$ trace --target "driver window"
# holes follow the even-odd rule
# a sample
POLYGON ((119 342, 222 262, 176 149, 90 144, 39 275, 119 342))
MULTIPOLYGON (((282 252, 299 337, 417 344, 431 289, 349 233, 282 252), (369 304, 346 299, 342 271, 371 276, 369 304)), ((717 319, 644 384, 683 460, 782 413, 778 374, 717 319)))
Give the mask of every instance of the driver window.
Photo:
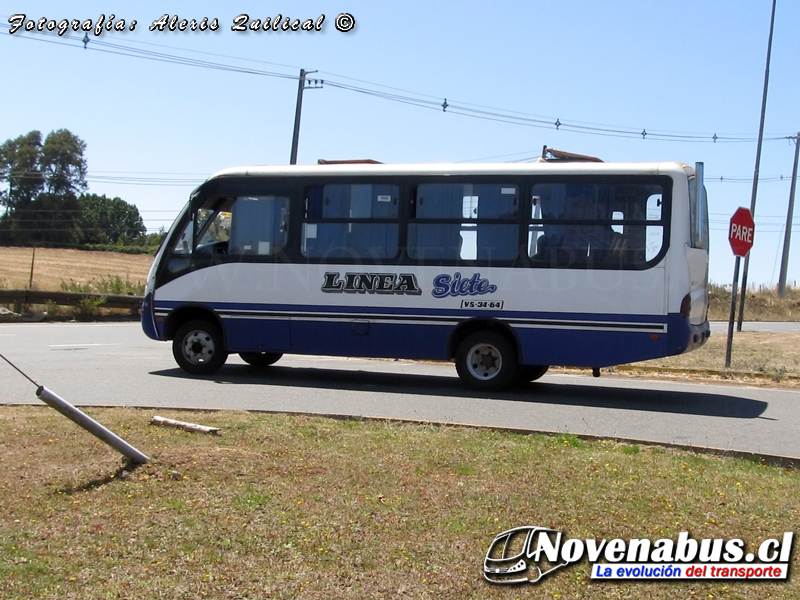
POLYGON ((203 212, 212 213, 202 209, 198 213, 198 223, 203 232, 198 242, 198 247, 220 242, 227 243, 230 237, 231 219, 231 212, 220 211, 215 214, 210 214, 202 215, 203 212), (201 228, 205 221, 210 221, 205 229, 201 228))
POLYGON ((195 221, 196 238, 195 256, 219 255, 242 256, 273 256, 283 251, 288 239, 289 198, 273 196, 241 196, 236 198, 216 199, 205 206, 215 205, 211 208, 203 207, 197 210, 195 221))

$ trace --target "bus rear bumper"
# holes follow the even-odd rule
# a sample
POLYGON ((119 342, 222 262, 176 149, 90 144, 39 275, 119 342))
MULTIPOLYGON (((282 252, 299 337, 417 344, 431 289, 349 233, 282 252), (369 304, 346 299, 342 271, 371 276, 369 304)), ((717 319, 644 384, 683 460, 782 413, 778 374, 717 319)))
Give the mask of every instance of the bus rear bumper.
POLYGON ((674 320, 679 322, 674 324, 680 332, 682 329, 682 334, 673 337, 674 340, 680 340, 680 346, 674 349, 674 354, 680 354, 692 351, 697 349, 704 345, 711 335, 710 324, 707 320, 699 325, 690 324, 687 319, 679 318, 674 320))
POLYGON ((711 324, 707 321, 701 325, 690 325, 689 329, 691 333, 691 337, 689 343, 689 347, 685 350, 688 352, 691 350, 696 350, 701 346, 706 343, 711 336, 711 324))
POLYGON ((703 324, 697 325, 689 325, 690 333, 689 345, 685 351, 688 352, 696 349, 704 345, 711 335, 710 324, 707 320, 703 324))

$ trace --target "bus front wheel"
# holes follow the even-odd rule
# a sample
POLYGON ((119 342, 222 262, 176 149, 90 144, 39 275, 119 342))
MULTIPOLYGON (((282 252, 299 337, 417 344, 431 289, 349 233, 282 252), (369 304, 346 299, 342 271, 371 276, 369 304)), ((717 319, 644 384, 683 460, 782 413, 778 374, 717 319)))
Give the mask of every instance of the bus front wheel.
POLYGON ((211 322, 201 319, 196 319, 186 323, 178 329, 173 340, 172 346, 174 358, 181 368, 191 374, 206 375, 213 373, 221 367, 227 359, 227 354, 224 350, 222 335, 218 327, 211 322))
POLYGON ((515 350, 511 343, 503 336, 495 332, 489 331, 482 331, 471 334, 462 341, 456 354, 456 367, 459 377, 466 386, 475 389, 489 391, 498 390, 508 386, 514 379, 517 373, 518 364, 515 350))
POLYGON ((271 365, 278 361, 283 355, 279 353, 260 352, 262 353, 254 352, 256 353, 239 353, 240 358, 250 365, 256 367, 266 367, 271 365))

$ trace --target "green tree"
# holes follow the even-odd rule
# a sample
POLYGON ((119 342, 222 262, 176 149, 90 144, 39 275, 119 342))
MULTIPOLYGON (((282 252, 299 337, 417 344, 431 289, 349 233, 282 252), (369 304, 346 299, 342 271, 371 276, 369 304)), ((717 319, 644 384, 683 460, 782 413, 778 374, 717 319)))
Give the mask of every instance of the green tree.
POLYGON ((67 194, 59 195, 42 191, 32 203, 30 209, 18 209, 15 213, 16 221, 19 225, 17 239, 26 245, 71 246, 78 244, 80 240, 79 214, 80 210, 77 197, 73 194, 67 194))
POLYGON ((42 141, 40 131, 32 131, 27 134, 12 140, 7 140, 0 147, 0 204, 6 207, 7 212, 12 212, 18 208, 27 208, 44 188, 44 177, 40 164, 42 141))
POLYGON ((94 194, 83 194, 78 198, 80 209, 80 219, 79 226, 82 237, 81 242, 85 244, 115 244, 121 242, 126 243, 146 234, 146 228, 137 208, 117 197, 111 198, 94 194))
POLYGON ((35 131, 0 144, 0 204, 6 208, 0 219, 0 243, 71 245, 80 242, 78 195, 86 189, 86 161, 83 155, 86 146, 84 142, 66 129, 59 129, 48 134, 43 143, 40 131, 35 131))
POLYGON ((87 144, 66 129, 60 129, 49 133, 41 149, 41 155, 40 162, 44 176, 46 192, 62 198, 71 195, 76 196, 87 189, 86 179, 87 164, 83 155, 87 144))

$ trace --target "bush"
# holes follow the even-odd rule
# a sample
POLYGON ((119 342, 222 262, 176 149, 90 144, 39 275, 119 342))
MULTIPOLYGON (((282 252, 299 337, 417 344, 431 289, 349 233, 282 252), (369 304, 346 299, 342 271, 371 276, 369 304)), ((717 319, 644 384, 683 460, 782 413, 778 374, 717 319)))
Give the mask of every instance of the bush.
POLYGON ((129 295, 142 296, 144 293, 144 284, 137 282, 131 282, 127 276, 124 280, 119 276, 114 276, 108 275, 107 279, 104 277, 99 280, 93 279, 86 283, 78 283, 71 279, 68 283, 62 280, 61 285, 62 291, 78 293, 93 294, 122 295, 129 295))
POLYGON ((105 298, 82 298, 79 302, 76 308, 77 312, 76 319, 82 321, 89 321, 94 319, 100 314, 100 309, 105 302, 105 298))

